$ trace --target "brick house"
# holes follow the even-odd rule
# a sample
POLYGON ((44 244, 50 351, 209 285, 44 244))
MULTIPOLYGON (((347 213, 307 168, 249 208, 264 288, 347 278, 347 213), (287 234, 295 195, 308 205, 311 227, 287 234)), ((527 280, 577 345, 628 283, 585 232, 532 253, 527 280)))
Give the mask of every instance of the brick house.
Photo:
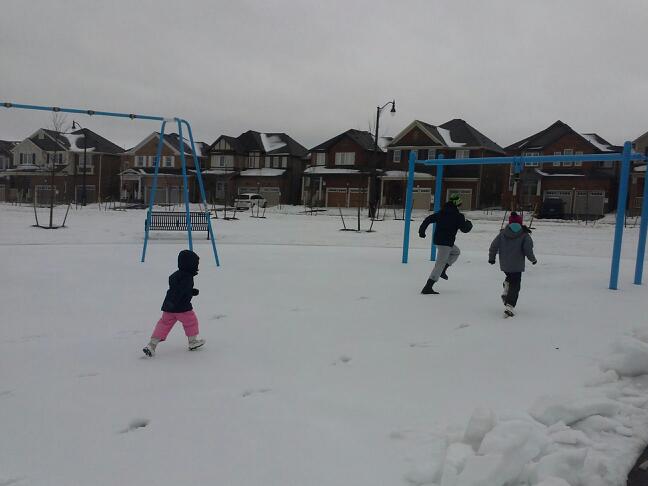
POLYGON ((310 152, 310 165, 304 172, 302 191, 302 200, 305 205, 314 206, 337 207, 368 207, 372 179, 379 180, 371 176, 380 174, 384 159, 384 151, 380 148, 374 152, 374 137, 370 132, 350 129, 312 148, 310 152), (373 167, 377 172, 372 172, 373 167))
POLYGON ((231 204, 236 196, 243 193, 259 193, 267 200, 268 205, 285 204, 298 204, 300 199, 301 179, 305 164, 306 148, 284 133, 263 133, 250 130, 237 137, 220 135, 209 148, 209 165, 205 170, 206 189, 210 200, 231 204))
MULTIPOLYGON (((642 161, 638 161, 633 163, 630 182, 628 208, 629 214, 635 216, 641 214, 641 210, 643 199, 643 195, 646 172, 646 163, 642 161)), ((648 154, 648 131, 642 135, 633 141, 633 150, 641 154, 648 154)))
POLYGON ((7 199, 27 201, 43 204, 50 202, 51 186, 55 186, 56 203, 71 201, 81 202, 84 195, 86 202, 93 203, 100 199, 117 197, 119 185, 120 155, 123 149, 92 131, 84 128, 70 133, 63 133, 41 128, 29 137, 15 144, 11 150, 12 158, 12 167, 5 170, 5 178, 7 182, 5 190, 7 199))
MULTIPOLYGON (((399 207, 404 206, 409 156, 413 150, 418 160, 437 158, 440 153, 447 159, 467 159, 475 157, 504 156, 504 149, 463 120, 454 119, 438 126, 433 125, 417 120, 413 121, 395 137, 388 146, 380 192, 383 205, 399 207)), ((443 202, 447 201, 451 194, 456 193, 462 196, 464 209, 499 205, 501 201, 503 166, 466 165, 444 167, 442 191, 443 202)), ((417 166, 415 172, 413 208, 418 209, 431 209, 435 189, 436 167, 417 166)))
MULTIPOLYGON (((538 208, 544 198, 559 198, 563 200, 565 214, 588 216, 598 216, 616 208, 619 163, 611 162, 554 162, 552 163, 527 163, 517 182, 510 172, 506 177, 505 201, 512 207, 538 208)), ((621 152, 623 148, 611 144, 595 133, 578 133, 560 120, 545 129, 513 144, 506 148, 508 155, 575 155, 593 153, 597 154, 621 152)))
MULTIPOLYGON (((149 200, 155 172, 155 159, 160 138, 160 132, 153 132, 137 145, 122 154, 122 171, 120 175, 120 197, 122 201, 146 204, 149 200)), ((164 134, 156 193, 156 204, 177 204, 183 202, 183 189, 182 164, 179 135, 175 133, 164 134)), ((184 140, 184 150, 189 188, 188 187, 190 201, 194 202, 199 200, 198 188, 195 182, 195 172, 192 149, 188 140, 184 140)), ((195 145, 201 168, 204 170, 206 160, 203 154, 206 145, 197 141, 195 145)))

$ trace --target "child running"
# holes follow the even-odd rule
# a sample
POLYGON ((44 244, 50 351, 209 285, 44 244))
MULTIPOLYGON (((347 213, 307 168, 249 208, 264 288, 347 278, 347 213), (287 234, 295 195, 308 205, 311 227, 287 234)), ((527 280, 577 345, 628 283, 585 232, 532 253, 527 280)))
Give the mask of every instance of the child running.
POLYGON ((501 297, 505 306, 504 317, 511 317, 515 315, 514 309, 517 303, 521 284, 521 276, 525 269, 525 257, 534 265, 538 262, 533 251, 533 241, 530 234, 530 230, 524 226, 522 216, 512 211, 509 219, 509 223, 495 238, 490 245, 489 254, 489 264, 495 264, 497 254, 499 254, 500 269, 505 273, 506 277, 503 284, 504 290, 501 297))
POLYGON ((166 338, 177 321, 181 322, 188 340, 189 350, 194 350, 204 345, 206 340, 199 337, 199 324, 191 303, 191 297, 199 295, 199 290, 194 287, 193 277, 198 274, 199 256, 191 250, 182 250, 178 256, 178 270, 169 276, 169 287, 161 309, 164 313, 156 325, 148 345, 143 348, 143 352, 150 357, 154 356, 158 344, 166 338))

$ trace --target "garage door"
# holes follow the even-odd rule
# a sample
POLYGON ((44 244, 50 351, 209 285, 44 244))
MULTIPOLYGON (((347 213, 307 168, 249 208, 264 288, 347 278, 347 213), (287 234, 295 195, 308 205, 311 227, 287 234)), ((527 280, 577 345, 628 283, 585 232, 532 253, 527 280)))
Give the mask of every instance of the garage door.
POLYGON ((594 216, 601 216, 604 214, 605 206, 605 191, 576 191, 574 203, 574 211, 575 215, 594 216))
POLYGON ((266 199, 268 206, 274 206, 280 204, 280 199, 281 193, 279 187, 261 187, 259 191, 260 195, 266 199))
POLYGON ((452 194, 457 194, 461 197, 462 201, 461 209, 465 210, 472 210, 472 189, 466 188, 452 188, 447 190, 446 197, 446 203, 449 199, 452 194))
POLYGON ((431 203, 432 197, 432 193, 431 188, 413 188, 413 209, 417 209, 430 210, 431 203))
POLYGON ((6 192, 5 185, 0 185, 0 201, 6 201, 6 192))
POLYGON ((347 197, 347 192, 346 188, 326 188, 326 207, 347 207, 348 198, 347 197))
POLYGON ((349 188, 349 207, 366 207, 367 203, 367 190, 363 188, 349 188))
POLYGON ((558 190, 546 190, 543 195, 543 200, 549 198, 558 198, 563 200, 564 204, 564 210, 567 214, 571 213, 572 205, 572 191, 558 190))

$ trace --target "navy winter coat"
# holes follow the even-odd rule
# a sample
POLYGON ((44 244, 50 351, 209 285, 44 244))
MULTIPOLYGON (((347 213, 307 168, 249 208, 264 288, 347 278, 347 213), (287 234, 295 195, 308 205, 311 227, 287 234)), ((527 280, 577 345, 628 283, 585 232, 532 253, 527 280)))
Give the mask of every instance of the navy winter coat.
POLYGON ((186 312, 193 309, 191 302, 192 296, 198 295, 199 291, 193 288, 193 277, 198 274, 198 269, 199 259, 198 255, 189 250, 182 250, 178 256, 178 268, 180 269, 169 276, 169 288, 166 294, 161 310, 165 312, 176 313, 186 312))
POLYGON ((434 244, 444 246, 453 246, 455 242, 457 231, 461 231, 467 234, 472 228, 472 223, 464 217, 464 216, 453 203, 447 202, 441 211, 428 216, 422 223, 419 229, 419 236, 425 239, 425 232, 428 226, 432 223, 436 223, 433 239, 434 244))

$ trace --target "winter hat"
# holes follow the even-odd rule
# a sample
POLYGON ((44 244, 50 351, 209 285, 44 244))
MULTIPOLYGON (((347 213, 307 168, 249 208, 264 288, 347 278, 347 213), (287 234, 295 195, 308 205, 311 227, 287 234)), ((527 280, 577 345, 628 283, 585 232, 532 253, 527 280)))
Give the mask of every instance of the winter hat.
POLYGON ((511 212, 509 219, 509 224, 514 223, 520 224, 520 226, 523 222, 523 219, 521 215, 520 215, 516 212, 511 212))
POLYGON ((188 250, 182 250, 178 256, 178 267, 180 270, 188 272, 195 276, 198 273, 199 259, 198 255, 192 251, 188 250))
POLYGON ((448 200, 453 204, 458 207, 459 206, 462 204, 462 200, 460 196, 457 194, 452 194, 449 198, 448 200))

